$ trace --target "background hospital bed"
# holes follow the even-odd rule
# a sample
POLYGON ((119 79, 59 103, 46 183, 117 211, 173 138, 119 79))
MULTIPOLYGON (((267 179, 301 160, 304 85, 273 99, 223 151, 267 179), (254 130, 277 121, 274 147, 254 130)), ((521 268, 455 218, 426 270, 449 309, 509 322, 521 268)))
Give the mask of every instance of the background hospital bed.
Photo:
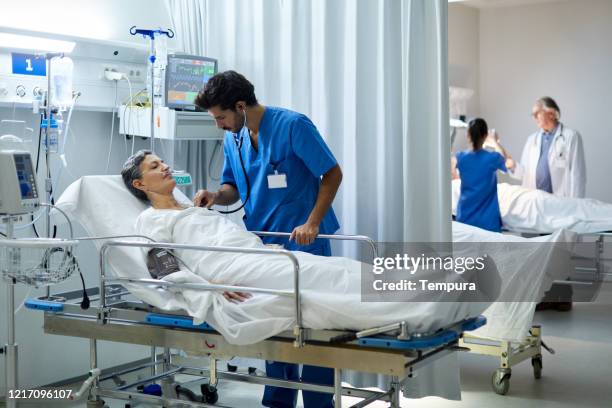
MULTIPOLYGON (((612 230, 612 206, 595 200, 584 200, 585 212, 591 207, 598 209, 591 219, 564 221, 571 231, 574 224, 577 230, 574 234, 574 253, 570 261, 574 263, 573 272, 564 275, 559 274, 553 283, 573 286, 576 292, 583 292, 583 297, 576 300, 587 301, 593 293, 597 292, 604 281, 612 278, 612 274, 607 273, 604 261, 609 260, 610 254, 606 255, 605 243, 612 234, 606 231, 609 226, 612 230)), ((554 355, 554 351, 542 342, 542 329, 538 326, 533 326, 526 337, 498 338, 494 336, 479 336, 478 333, 466 335, 460 343, 474 353, 499 357, 499 368, 493 373, 491 383, 496 393, 503 395, 508 393, 512 367, 526 360, 531 360, 535 378, 539 379, 542 374, 542 345, 554 355)), ((540 217, 547 217, 551 220, 545 224, 554 224, 553 220, 557 216, 560 220, 568 217, 567 210, 563 210, 562 199, 537 191, 537 203, 528 203, 523 187, 500 184, 498 188, 498 196, 504 224, 504 233, 526 237, 531 237, 551 234, 551 230, 541 231, 536 228, 539 223, 527 220, 537 219, 533 211, 539 211, 540 217), (520 221, 522 212, 526 214, 525 222, 520 221), (548 205, 547 199, 553 200, 548 205)), ((453 209, 455 209, 460 194, 460 180, 454 180, 452 185, 453 209)), ((513 305, 508 307, 533 308, 536 303, 519 305, 513 305)))
MULTIPOLYGON (((460 341, 460 345, 469 348, 473 353, 498 357, 500 362, 499 368, 492 375, 491 382, 494 392, 504 396, 509 390, 512 367, 526 360, 531 360, 535 380, 541 378, 543 366, 542 347, 554 355, 554 349, 546 345, 542 339, 542 329, 540 325, 533 325, 527 337, 514 341, 489 339, 468 333, 460 341)), ((577 264, 572 268, 574 272, 566 280, 558 279, 552 283, 559 285, 570 285, 574 290, 574 301, 591 301, 600 291, 604 281, 612 275, 606 272, 605 261, 611 261, 605 255, 605 241, 610 239, 612 234, 607 232, 577 234, 578 243, 586 243, 585 240, 592 239, 587 245, 579 245, 581 250, 573 256, 571 261, 577 264)))

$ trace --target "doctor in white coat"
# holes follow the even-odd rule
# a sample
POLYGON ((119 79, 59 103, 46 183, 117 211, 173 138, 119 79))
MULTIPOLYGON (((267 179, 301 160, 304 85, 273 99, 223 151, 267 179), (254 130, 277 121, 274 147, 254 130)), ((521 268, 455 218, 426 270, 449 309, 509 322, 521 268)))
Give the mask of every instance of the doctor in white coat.
POLYGON ((529 136, 523 150, 520 162, 511 170, 514 177, 522 180, 522 185, 527 188, 543 190, 558 196, 583 198, 585 194, 586 180, 586 172, 583 145, 581 135, 576 131, 566 127, 559 121, 560 115, 560 110, 556 102, 551 97, 544 97, 537 100, 532 111, 532 115, 538 126, 539 130, 529 136))

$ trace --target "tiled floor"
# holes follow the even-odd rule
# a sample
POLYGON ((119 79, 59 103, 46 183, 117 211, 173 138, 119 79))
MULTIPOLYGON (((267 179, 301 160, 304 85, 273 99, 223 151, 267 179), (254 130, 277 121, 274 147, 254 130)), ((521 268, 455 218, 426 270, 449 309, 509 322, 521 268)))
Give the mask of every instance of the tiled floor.
MULTIPOLYGON (((534 380, 531 364, 527 361, 513 369, 510 390, 506 396, 499 396, 490 389, 490 377, 499 362, 495 358, 464 353, 461 357, 461 367, 463 400, 459 402, 432 397, 419 400, 402 399, 401 407, 427 408, 494 407, 498 408, 531 407, 545 408, 550 407, 612 407, 612 305, 575 304, 573 310, 565 313, 550 311, 536 313, 535 322, 543 325, 544 340, 557 351, 555 355, 544 353, 544 370, 541 380, 534 380)), ((219 385, 219 404, 226 406, 243 407, 259 407, 263 386, 222 382, 219 385)), ((21 404, 20 407, 86 407, 83 402, 70 404, 21 404)), ((112 408, 123 408, 126 402, 110 400, 106 403, 112 408)), ((342 406, 348 406, 359 400, 345 397, 342 406)), ((387 407, 385 403, 377 403, 371 407, 387 407)), ((300 398, 298 406, 302 406, 300 398)))

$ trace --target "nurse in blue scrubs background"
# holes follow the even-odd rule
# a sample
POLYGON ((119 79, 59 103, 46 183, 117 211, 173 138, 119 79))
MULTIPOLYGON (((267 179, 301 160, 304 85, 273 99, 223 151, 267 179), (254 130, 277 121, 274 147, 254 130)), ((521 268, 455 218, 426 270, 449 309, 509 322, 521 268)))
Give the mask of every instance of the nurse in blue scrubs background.
MULTIPOLYGON (((230 205, 241 199, 244 205, 244 222, 248 230, 259 231, 292 232, 290 239, 266 238, 265 243, 283 243, 287 249, 303 251, 318 255, 331 256, 330 240, 316 239, 317 234, 334 234, 340 227, 331 205, 342 180, 341 168, 311 120, 303 114, 280 108, 261 105, 256 98, 253 85, 242 75, 234 71, 226 71, 213 76, 199 93, 195 101, 196 105, 210 113, 218 127, 225 130, 224 151, 225 156, 220 189, 215 192, 200 189, 193 200, 196 206, 230 205)), ((296 407, 297 390, 266 386, 262 403, 266 407, 296 407)), ((303 381, 328 385, 333 385, 333 369, 304 365, 301 377, 303 381)), ((267 361, 266 370, 269 377, 292 380, 300 379, 298 365, 267 361)), ((313 392, 303 392, 304 408, 333 408, 332 394, 313 392)))
POLYGON ((512 166, 513 160, 507 154, 503 155, 497 152, 484 149, 483 145, 489 133, 487 124, 482 118, 477 118, 470 121, 468 125, 468 137, 472 146, 472 150, 461 151, 456 154, 456 161, 452 162, 458 171, 461 182, 460 196, 457 206, 456 220, 460 222, 495 232, 501 232, 502 225, 497 192, 497 169, 507 173, 507 167, 512 166))

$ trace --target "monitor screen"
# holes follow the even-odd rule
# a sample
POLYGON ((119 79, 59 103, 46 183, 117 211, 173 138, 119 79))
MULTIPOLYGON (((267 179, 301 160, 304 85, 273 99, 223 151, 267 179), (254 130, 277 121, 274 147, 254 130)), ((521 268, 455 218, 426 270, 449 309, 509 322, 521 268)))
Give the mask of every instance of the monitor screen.
POLYGON ((166 106, 175 109, 184 109, 195 110, 196 108, 194 101, 198 93, 204 86, 211 77, 217 73, 217 60, 204 57, 184 55, 168 55, 168 63, 166 73, 165 91, 166 99, 166 106))
POLYGON ((28 199, 38 198, 36 189, 35 176, 33 169, 31 158, 29 154, 15 154, 14 156, 16 171, 21 193, 21 200, 28 199))

